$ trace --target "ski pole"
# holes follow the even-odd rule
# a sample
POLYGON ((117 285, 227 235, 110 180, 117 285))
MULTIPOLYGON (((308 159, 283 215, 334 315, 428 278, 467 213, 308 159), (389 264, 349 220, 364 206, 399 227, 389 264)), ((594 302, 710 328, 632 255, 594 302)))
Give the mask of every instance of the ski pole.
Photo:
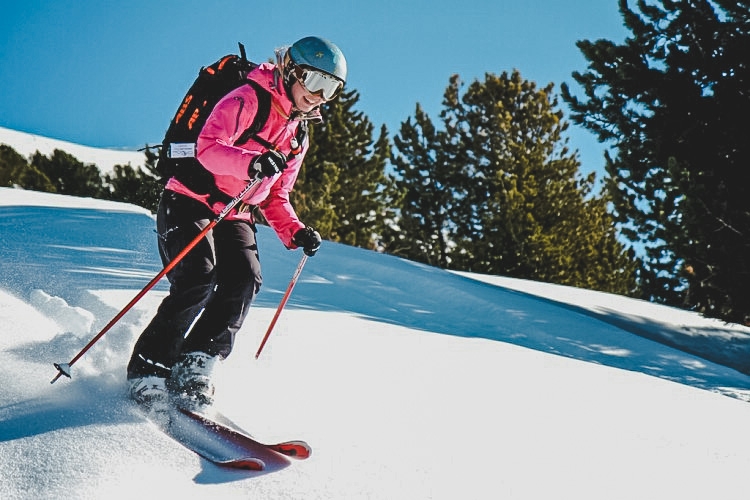
POLYGON ((71 367, 77 361, 118 321, 162 278, 178 264, 206 235, 210 231, 222 220, 226 217, 229 213, 248 193, 261 179, 256 178, 245 186, 241 192, 227 204, 225 208, 171 261, 95 336, 86 346, 67 363, 54 363, 55 367, 58 371, 57 375, 49 382, 52 384, 58 380, 63 375, 71 379, 71 367))
POLYGON ((255 358, 258 359, 280 315, 282 310, 285 306, 308 258, 308 254, 303 254, 303 255, 290 282, 284 295, 266 332, 256 353, 255 358))

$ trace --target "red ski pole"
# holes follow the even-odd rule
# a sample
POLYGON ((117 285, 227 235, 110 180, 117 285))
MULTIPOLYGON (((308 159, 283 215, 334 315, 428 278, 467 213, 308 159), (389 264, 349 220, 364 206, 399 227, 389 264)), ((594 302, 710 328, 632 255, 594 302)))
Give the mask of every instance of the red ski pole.
POLYGON ((303 255, 290 282, 284 295, 266 332, 256 353, 255 358, 258 359, 282 311, 286 304, 308 258, 308 254, 303 254, 303 255))
POLYGON ((86 346, 67 363, 54 363, 55 367, 58 371, 57 375, 49 382, 52 384, 58 380, 63 375, 71 379, 71 367, 79 359, 115 325, 153 286, 179 263, 206 235, 210 231, 222 220, 226 217, 229 213, 248 193, 260 180, 256 178, 247 185, 236 197, 232 199, 222 211, 171 261, 108 323, 86 346))

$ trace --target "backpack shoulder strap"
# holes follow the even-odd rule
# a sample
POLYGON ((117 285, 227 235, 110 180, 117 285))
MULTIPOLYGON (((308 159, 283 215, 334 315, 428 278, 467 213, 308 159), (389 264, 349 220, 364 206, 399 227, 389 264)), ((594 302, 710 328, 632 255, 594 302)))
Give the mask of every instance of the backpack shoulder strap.
MULTIPOLYGON (((265 125, 270 115, 271 103, 272 98, 271 93, 257 82, 249 78, 246 82, 255 89, 258 100, 258 109, 251 125, 243 132, 235 143, 235 145, 240 146, 244 144, 252 138, 254 140, 268 149, 275 149, 276 146, 258 135, 265 125)), ((294 139, 291 152, 286 159, 291 159, 300 153, 305 139, 308 133, 308 125, 307 121, 302 121, 299 125, 294 139)))
POLYGON ((258 104, 255 116, 250 126, 243 132, 235 143, 235 145, 242 145, 252 138, 260 142, 266 147, 269 143, 256 135, 262 130, 266 123, 270 114, 271 102, 272 97, 269 91, 252 79, 248 79, 247 83, 253 87, 256 93, 258 104))

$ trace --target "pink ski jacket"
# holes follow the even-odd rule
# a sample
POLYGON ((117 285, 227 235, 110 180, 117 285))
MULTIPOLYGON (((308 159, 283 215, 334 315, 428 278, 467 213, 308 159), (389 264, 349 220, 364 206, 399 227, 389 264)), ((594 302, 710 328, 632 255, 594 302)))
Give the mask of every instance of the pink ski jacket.
MULTIPOLYGON (((248 170, 251 160, 269 150, 252 138, 240 147, 233 144, 251 124, 258 108, 258 101, 255 90, 249 85, 243 85, 228 94, 218 102, 204 125, 197 142, 197 158, 201 165, 213 175, 217 189, 234 198, 250 181, 248 170)), ((302 145, 302 150, 287 163, 287 168, 281 173, 269 178, 263 178, 242 201, 249 205, 257 205, 284 245, 290 248, 297 248, 291 241, 295 232, 305 226, 298 218, 289 200, 289 194, 293 188, 305 155, 309 147, 309 141, 306 136, 302 145)), ((257 136, 272 144, 285 155, 289 155, 300 121, 291 117, 293 104, 280 83, 277 88, 274 77, 275 65, 264 62, 247 76, 271 92, 271 107, 268 120, 257 136)), ((168 180, 165 188, 200 201, 208 206, 217 214, 227 206, 223 201, 209 200, 210 195, 194 193, 174 177, 168 180)), ((252 212, 237 213, 233 211, 226 220, 253 220, 252 212)))

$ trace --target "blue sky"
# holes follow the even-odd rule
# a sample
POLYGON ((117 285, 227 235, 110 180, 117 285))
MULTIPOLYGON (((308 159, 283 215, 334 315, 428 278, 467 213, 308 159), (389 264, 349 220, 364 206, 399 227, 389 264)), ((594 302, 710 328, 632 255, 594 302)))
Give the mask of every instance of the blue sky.
MULTIPOLYGON (((366 114, 377 128, 384 123, 392 136, 420 103, 436 122, 450 74, 458 73, 465 83, 518 68, 523 78, 543 86, 552 81, 558 93, 562 81, 577 89, 570 73, 586 70, 586 62, 575 45, 576 40, 605 38, 619 43, 627 34, 615 0, 467 0, 461 3, 444 0, 390 0, 367 2, 332 0, 317 2, 286 0, 282 2, 176 0, 112 2, 29 0, 5 5, 0 20, 0 83, 0 126, 97 147, 134 149, 161 141, 166 125, 200 67, 236 50, 238 40, 244 43, 251 59, 266 60, 277 46, 288 44, 306 35, 318 35, 332 40, 342 48, 349 62, 348 88, 357 88, 361 96, 358 109, 366 114)), ((589 132, 573 126, 568 134, 572 148, 579 151, 583 171, 601 171, 603 148, 589 132)))

